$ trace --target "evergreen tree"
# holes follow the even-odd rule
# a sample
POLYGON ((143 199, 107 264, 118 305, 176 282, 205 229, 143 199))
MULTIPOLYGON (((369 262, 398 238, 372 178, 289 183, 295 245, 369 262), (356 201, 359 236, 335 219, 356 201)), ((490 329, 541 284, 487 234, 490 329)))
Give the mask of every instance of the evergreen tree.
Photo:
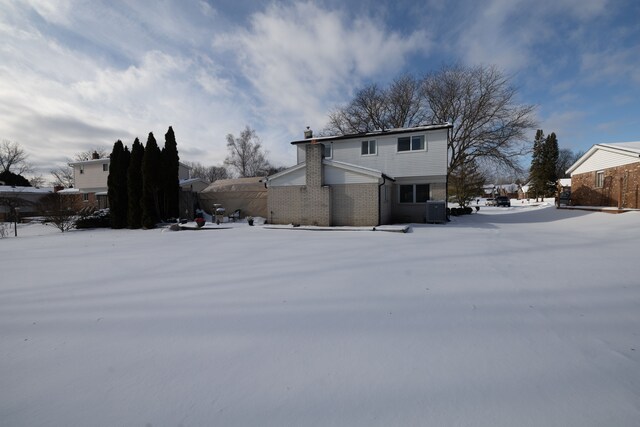
POLYGON ((164 210, 164 218, 179 218, 179 195, 180 191, 179 182, 179 159, 176 140, 172 127, 170 127, 165 135, 165 144, 162 152, 163 156, 162 182, 163 186, 164 210))
POLYGON ((556 184, 558 179, 557 170, 557 166, 559 154, 559 149, 556 135, 552 132, 545 140, 543 152, 543 156, 545 184, 544 191, 545 196, 551 197, 555 195, 556 191, 556 184))
POLYGON ((144 147, 137 137, 132 146, 129 165, 127 173, 128 195, 128 228, 135 229, 141 228, 142 224, 142 204, 143 184, 142 165, 144 153, 144 147))
POLYGON ((536 197, 543 196, 545 190, 543 164, 544 166, 544 148, 545 138, 542 130, 538 129, 534 140, 531 165, 529 178, 530 182, 530 193, 536 197))
POLYGON ((142 164, 143 187, 142 222, 142 226, 147 229, 154 228, 160 217, 159 208, 161 184, 160 174, 161 160, 161 153, 152 132, 149 134, 144 153, 142 164))
POLYGON ((19 174, 16 174, 8 170, 6 170, 0 173, 0 181, 4 182, 7 186, 14 186, 31 187, 31 184, 26 178, 19 174))
POLYGON ((114 145, 110 158, 109 174, 108 179, 108 196, 110 209, 111 223, 113 228, 124 228, 127 224, 128 195, 127 182, 127 171, 129 159, 129 151, 124 147, 122 142, 119 139, 114 145))

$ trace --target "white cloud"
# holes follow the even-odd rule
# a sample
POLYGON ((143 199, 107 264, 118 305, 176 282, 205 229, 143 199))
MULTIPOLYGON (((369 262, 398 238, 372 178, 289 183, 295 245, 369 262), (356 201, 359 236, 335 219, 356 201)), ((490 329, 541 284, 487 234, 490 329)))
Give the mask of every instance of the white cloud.
POLYGON ((272 4, 263 12, 251 16, 249 28, 225 34, 215 39, 214 46, 220 50, 238 52, 237 58, 242 75, 249 81, 259 96, 257 113, 271 123, 275 123, 297 134, 307 125, 319 127, 324 125, 329 107, 348 98, 353 88, 361 84, 364 79, 393 75, 405 65, 409 54, 427 51, 430 46, 427 35, 422 29, 405 36, 386 29, 383 24, 366 17, 351 17, 345 12, 337 10, 325 10, 311 3, 297 3, 293 5, 272 4))
POLYGON ((604 82, 610 81, 614 83, 629 80, 634 84, 640 84, 640 44, 634 46, 626 47, 615 46, 598 52, 588 52, 583 54, 581 60, 581 70, 589 81, 604 82))

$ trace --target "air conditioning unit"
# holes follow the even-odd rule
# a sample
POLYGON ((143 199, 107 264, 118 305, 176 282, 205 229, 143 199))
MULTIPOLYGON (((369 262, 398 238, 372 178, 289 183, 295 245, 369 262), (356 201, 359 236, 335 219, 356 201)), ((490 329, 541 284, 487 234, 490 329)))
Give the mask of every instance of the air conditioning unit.
POLYGON ((426 201, 426 223, 446 223, 447 219, 446 214, 446 201, 426 201))

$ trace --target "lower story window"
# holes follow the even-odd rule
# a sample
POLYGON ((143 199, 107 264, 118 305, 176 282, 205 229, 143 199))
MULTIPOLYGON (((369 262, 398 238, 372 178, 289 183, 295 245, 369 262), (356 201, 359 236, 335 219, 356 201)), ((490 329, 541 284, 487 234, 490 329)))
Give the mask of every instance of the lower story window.
POLYGON ((429 200, 429 196, 430 190, 429 184, 410 184, 406 185, 399 185, 399 203, 424 203, 429 200))
POLYGON ((83 200, 84 202, 88 202, 89 200, 89 194, 87 193, 83 193, 83 200))
POLYGON ((602 188, 604 185, 604 171, 597 171, 596 174, 595 187, 598 188, 602 188))

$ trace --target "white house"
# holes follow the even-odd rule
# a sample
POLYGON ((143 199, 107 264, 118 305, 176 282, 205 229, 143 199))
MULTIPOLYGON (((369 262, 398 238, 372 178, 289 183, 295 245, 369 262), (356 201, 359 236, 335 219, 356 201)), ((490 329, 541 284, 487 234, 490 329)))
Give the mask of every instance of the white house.
POLYGON ((274 223, 299 223, 325 225, 373 225, 403 222, 425 222, 426 202, 430 200, 446 200, 447 190, 447 148, 451 124, 445 123, 411 128, 393 129, 366 133, 312 138, 310 134, 304 139, 291 142, 297 149, 297 165, 267 178, 268 196, 268 220, 274 223))

